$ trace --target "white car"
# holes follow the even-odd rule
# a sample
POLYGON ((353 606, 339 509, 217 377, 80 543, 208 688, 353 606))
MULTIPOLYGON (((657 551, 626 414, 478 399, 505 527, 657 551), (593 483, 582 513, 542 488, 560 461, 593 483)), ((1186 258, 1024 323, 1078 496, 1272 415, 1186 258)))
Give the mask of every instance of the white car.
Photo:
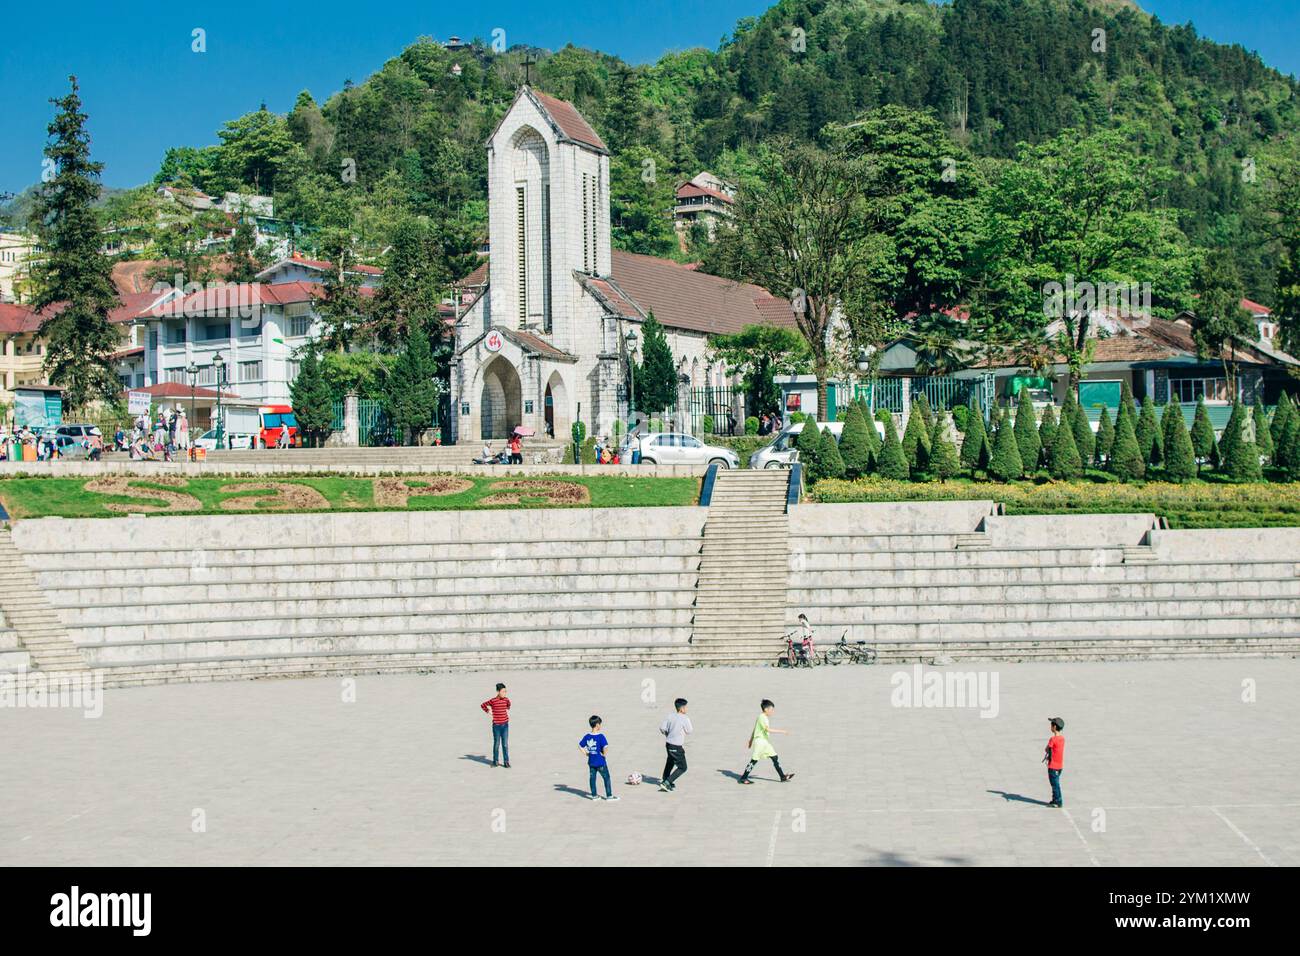
MULTIPOLYGON (((239 449, 248 450, 253 448, 254 437, 252 435, 228 434, 226 436, 225 449, 239 449)), ((210 429, 197 437, 193 443, 196 447, 201 447, 210 452, 216 450, 217 429, 210 429)))
POLYGON ((732 469, 741 467, 737 453, 726 447, 706 445, 697 438, 683 433, 665 432, 654 432, 629 437, 620 454, 620 461, 631 461, 630 450, 636 448, 640 454, 640 462, 645 464, 706 465, 716 463, 725 468, 732 469))
MULTIPOLYGON (((790 424, 784 428, 774 441, 756 450, 751 456, 749 463, 750 469, 770 469, 790 467, 797 437, 804 427, 804 422, 790 424)), ((843 421, 817 423, 820 430, 829 429, 838 442, 841 438, 844 425, 843 421)), ((879 437, 884 440, 884 424, 877 420, 873 421, 879 437)))

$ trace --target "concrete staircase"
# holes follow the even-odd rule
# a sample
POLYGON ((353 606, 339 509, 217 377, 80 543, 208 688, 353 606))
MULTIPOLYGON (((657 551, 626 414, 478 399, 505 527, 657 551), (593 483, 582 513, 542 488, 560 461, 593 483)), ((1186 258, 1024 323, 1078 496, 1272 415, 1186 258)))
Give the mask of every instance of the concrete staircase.
MULTIPOLYGON (((691 663, 690 612, 697 581, 700 515, 691 530, 658 536, 628 536, 607 520, 599 533, 552 511, 543 537, 518 533, 494 539, 447 541, 440 535, 408 535, 390 542, 308 544, 258 532, 253 518, 243 532, 198 550, 140 542, 134 547, 81 543, 24 552, 40 587, 92 667, 102 672, 107 686, 317 674, 383 673, 493 667, 632 666, 691 663)), ((170 520, 155 518, 141 522, 146 529, 170 520)), ((352 515, 353 528, 368 517, 352 515)))
MULTIPOLYGON (((1224 561, 1211 553, 1158 552, 1144 543, 1125 543, 1125 534, 1074 534, 1070 525, 1103 522, 1103 516, 1058 519, 1057 544, 1002 540, 996 535, 979 547, 970 532, 865 533, 846 530, 794 538, 791 545, 805 555, 802 566, 791 575, 786 625, 804 610, 816 627, 819 649, 824 649, 846 632, 849 640, 865 640, 876 647, 881 663, 925 661, 939 656, 955 659, 1106 659, 1300 653, 1300 579, 1295 554, 1266 553, 1224 561)), ((1018 518, 998 518, 1002 529, 1013 530, 1018 518)))
POLYGON ((19 551, 14 546, 10 532, 0 530, 0 672, 19 672, 29 670, 48 672, 85 671, 86 662, 68 635, 63 623, 47 601, 47 595, 38 584, 19 551))
POLYGON ((790 471, 783 469, 764 470, 718 470, 703 533, 698 589, 692 626, 692 641, 699 663, 742 663, 774 660, 780 650, 789 562, 787 499, 790 471))

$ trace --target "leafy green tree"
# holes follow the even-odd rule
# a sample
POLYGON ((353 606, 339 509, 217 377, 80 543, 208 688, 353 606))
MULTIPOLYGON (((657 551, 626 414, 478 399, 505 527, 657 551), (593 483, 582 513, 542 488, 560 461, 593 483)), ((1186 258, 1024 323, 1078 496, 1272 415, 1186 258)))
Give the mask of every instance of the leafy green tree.
POLYGON ((1046 466, 1051 467, 1058 427, 1054 405, 1049 405, 1044 408, 1039 429, 1039 433, 1042 449, 1043 462, 1046 466))
POLYGON ((973 472, 984 465, 987 460, 986 450, 987 440, 983 414, 978 399, 972 399, 972 410, 961 448, 961 464, 973 472))
POLYGON ((1036 415, 1028 389, 1022 387, 1019 397, 1014 428, 1021 459, 1026 471, 1031 473, 1037 470, 1041 449, 1041 442, 1038 427, 1036 423, 1036 415))
POLYGON ((251 185, 255 191, 270 193, 275 187, 277 174, 296 147, 284 118, 271 113, 264 107, 225 124, 217 133, 221 141, 217 158, 218 186, 233 191, 251 185))
POLYGON ((442 391, 438 365, 434 357, 428 336, 421 327, 415 327, 409 333, 405 349, 400 353, 389 376, 383 400, 384 407, 394 427, 408 433, 411 444, 419 444, 422 431, 430 427, 436 416, 442 391))
POLYGON ((872 447, 867 430, 874 432, 874 428, 865 421, 861 408, 857 403, 852 403, 849 408, 846 416, 838 449, 843 461, 846 476, 851 479, 856 479, 870 473, 872 456, 872 447))
POLYGON ((846 473, 845 463, 842 457, 835 437, 829 427, 821 431, 820 453, 821 477, 841 479, 845 477, 846 473))
POLYGON ((1292 415, 1288 419, 1280 440, 1279 463, 1287 476, 1292 480, 1300 480, 1300 416, 1292 415))
POLYGON ((298 376, 290 385, 291 402, 299 427, 311 447, 320 447, 332 432, 333 414, 333 397, 314 348, 307 347, 302 356, 298 376))
POLYGON ((791 300, 796 326, 808 345, 818 386, 818 416, 826 418, 828 381, 833 359, 830 334, 834 318, 866 280, 871 261, 868 250, 874 240, 861 214, 864 191, 863 163, 844 149, 825 151, 807 142, 779 141, 762 153, 759 165, 761 188, 740 188, 734 208, 735 229, 721 231, 710 267, 729 278, 751 282, 791 300))
POLYGON ((1165 408, 1162 418, 1164 450, 1164 471, 1166 479, 1176 482, 1184 482, 1196 477, 1198 470, 1192 443, 1180 406, 1171 400, 1165 408))
POLYGON ((1229 395, 1236 399, 1239 393, 1234 343, 1239 339, 1254 340, 1256 336, 1254 320, 1240 304, 1245 293, 1231 255, 1206 254, 1196 275, 1195 288, 1197 299, 1191 321, 1191 330, 1200 359, 1220 361, 1224 370, 1229 395))
POLYGON ((1214 460, 1217 453, 1217 444, 1213 427, 1209 419, 1208 412, 1203 398, 1198 400, 1190 435, 1194 453, 1198 463, 1198 475, 1201 462, 1214 460))
POLYGON ((1261 401, 1257 400, 1253 408, 1252 414, 1254 427, 1255 439, 1259 454, 1272 462, 1274 451, 1274 443, 1272 439, 1268 417, 1261 401))
POLYGON ((810 357, 806 344, 798 332, 790 328, 755 324, 747 326, 735 334, 710 336, 708 346, 710 359, 723 363, 729 374, 741 374, 749 410, 758 413, 778 412, 781 402, 781 393, 774 376, 806 371, 810 357))
POLYGON ((1114 443, 1115 433, 1115 428, 1111 420, 1107 406, 1103 406, 1099 419, 1094 452, 1095 464, 1100 467, 1104 465, 1110 454, 1114 443))
POLYGON ((667 160, 649 147, 639 146, 615 154, 610 163, 610 197, 611 241, 616 249, 668 258, 679 250, 670 214, 674 195, 670 179, 657 171, 667 169, 667 160))
POLYGON ((1084 474, 1084 465, 1073 436, 1073 431, 1069 428, 1058 428, 1055 434, 1051 457, 1051 476, 1058 480, 1075 480, 1084 474))
POLYGON ((1110 471, 1123 481, 1140 480, 1145 474, 1146 466, 1145 460, 1139 448, 1133 425, 1132 416, 1127 407, 1122 405, 1117 418, 1115 439, 1109 462, 1110 471))
POLYGON ((996 431, 989 466, 990 473, 1000 480, 1007 481, 1023 477, 1024 469, 1012 421, 1010 415, 1005 415, 1000 418, 996 431))
POLYGON ((71 409, 83 410, 94 400, 114 400, 120 388, 110 357, 120 342, 118 332, 109 322, 109 312, 121 304, 111 276, 112 262, 100 252, 102 238, 93 205, 98 198, 103 164, 90 160, 90 140, 76 76, 69 76, 70 91, 66 96, 50 100, 59 110, 47 128, 50 139, 44 149, 49 174, 37 193, 31 224, 44 253, 32 267, 37 293, 32 304, 37 312, 54 307, 39 326, 45 345, 44 371, 50 383, 64 389, 64 403, 71 409))
POLYGON ((909 476, 909 465, 897 433, 892 416, 884 420, 885 435, 877 463, 876 470, 880 477, 897 480, 906 480, 909 476))
POLYGON ((651 312, 642 326, 642 360, 635 373, 636 408, 648 414, 658 414, 667 409, 676 409, 678 378, 674 360, 662 325, 651 312))

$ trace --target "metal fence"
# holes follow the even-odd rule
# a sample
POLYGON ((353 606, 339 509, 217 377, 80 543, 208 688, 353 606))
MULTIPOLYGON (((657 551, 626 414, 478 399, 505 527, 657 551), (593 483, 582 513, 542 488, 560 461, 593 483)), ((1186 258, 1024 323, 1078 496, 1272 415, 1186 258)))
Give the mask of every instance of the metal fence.
MULTIPOLYGON (((708 415, 712 420, 712 434, 727 434, 729 430, 734 397, 732 388, 727 386, 694 387, 690 391, 690 409, 692 433, 698 434, 704 432, 704 418, 708 415)), ((735 424, 736 433, 742 433, 744 426, 743 420, 738 420, 735 424)))
MULTIPOLYGON (((358 441, 361 446, 380 446, 401 440, 378 399, 358 399, 358 441)), ((343 432, 345 425, 345 404, 343 400, 334 400, 332 408, 332 422, 331 427, 334 432, 343 432)), ((435 420, 429 425, 432 429, 440 426, 435 415, 435 420)))

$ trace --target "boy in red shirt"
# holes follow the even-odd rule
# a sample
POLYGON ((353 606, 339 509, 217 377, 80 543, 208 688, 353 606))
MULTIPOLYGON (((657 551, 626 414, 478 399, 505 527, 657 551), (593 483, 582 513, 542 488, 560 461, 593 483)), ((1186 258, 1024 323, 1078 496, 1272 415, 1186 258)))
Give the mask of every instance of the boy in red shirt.
POLYGON ((1063 808, 1063 803, 1060 785, 1060 777, 1063 767, 1063 758, 1065 742, 1062 733, 1064 726, 1063 718, 1054 717, 1049 720, 1051 735, 1045 748, 1043 761, 1047 764, 1048 777, 1052 793, 1051 800, 1046 806, 1053 808, 1063 808))
POLYGON ((508 729, 510 701, 506 694, 506 684, 496 683, 496 695, 483 703, 480 708, 491 717, 493 737, 493 757, 492 766, 497 768, 499 751, 504 760, 504 768, 510 768, 508 749, 508 729))

